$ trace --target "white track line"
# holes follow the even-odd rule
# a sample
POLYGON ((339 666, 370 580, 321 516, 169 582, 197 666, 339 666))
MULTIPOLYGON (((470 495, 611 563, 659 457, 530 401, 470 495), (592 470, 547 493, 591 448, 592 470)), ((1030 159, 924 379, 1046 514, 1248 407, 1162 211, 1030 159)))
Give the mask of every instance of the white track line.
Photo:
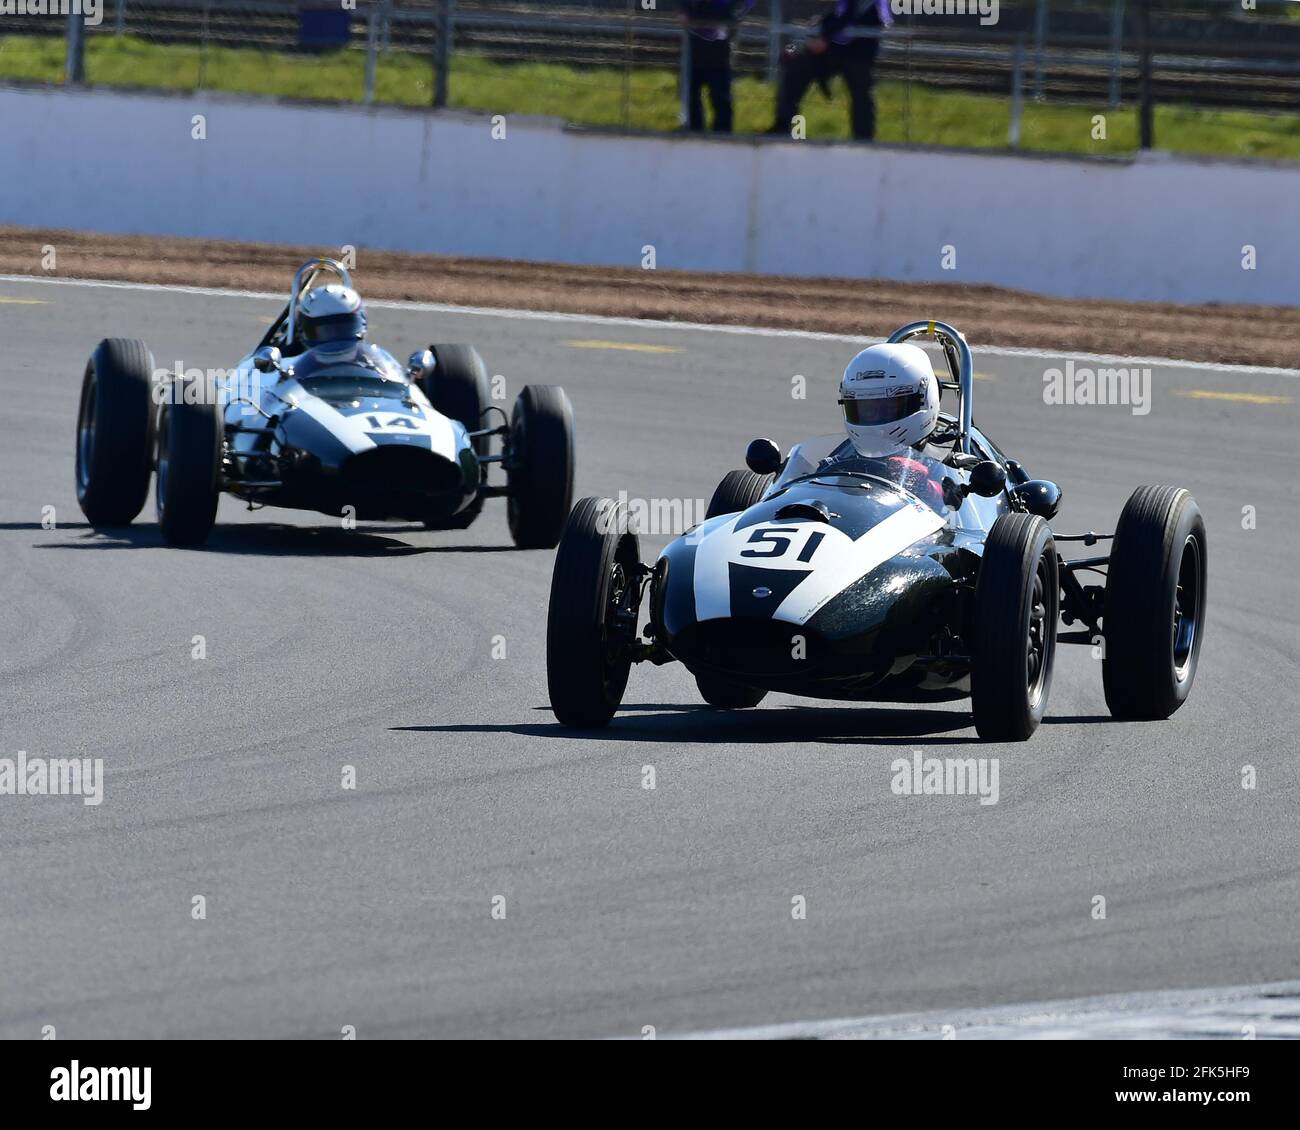
MULTIPOLYGON (((366 299, 367 305, 375 308, 502 318, 513 320, 611 326, 678 331, 690 331, 861 344, 877 343, 885 339, 870 336, 766 327, 701 323, 518 309, 468 306, 400 300, 366 299)), ((1300 369, 1215 363, 1155 357, 1126 357, 1122 355, 972 344, 983 355, 1053 360, 1069 357, 1082 362, 1179 368, 1207 372, 1300 378, 1300 369)), ((283 301, 286 293, 98 280, 88 280, 19 275, 0 275, 0 283, 19 283, 126 290, 283 301)))
POLYGON ((666 1035, 660 1038, 711 1039, 1043 1039, 1300 1038, 1300 980, 1278 983, 1216 988, 1113 994, 1048 1002, 834 1020, 799 1022, 666 1035))

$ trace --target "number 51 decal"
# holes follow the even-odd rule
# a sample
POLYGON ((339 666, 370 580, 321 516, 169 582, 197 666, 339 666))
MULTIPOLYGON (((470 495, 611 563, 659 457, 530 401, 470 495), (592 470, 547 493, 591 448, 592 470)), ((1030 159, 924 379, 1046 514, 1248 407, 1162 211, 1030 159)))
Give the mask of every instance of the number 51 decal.
MULTIPOLYGON (((755 529, 746 544, 755 548, 744 548, 738 556, 748 558, 777 559, 785 556, 800 537, 807 531, 807 527, 768 527, 755 529)), ((811 531, 807 536, 796 560, 805 563, 810 561, 825 536, 824 531, 811 531)))

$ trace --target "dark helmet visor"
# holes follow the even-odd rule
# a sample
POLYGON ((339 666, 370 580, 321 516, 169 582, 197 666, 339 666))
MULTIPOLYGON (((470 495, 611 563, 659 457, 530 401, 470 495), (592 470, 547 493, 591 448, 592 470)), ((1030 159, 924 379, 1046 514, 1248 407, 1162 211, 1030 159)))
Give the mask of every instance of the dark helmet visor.
POLYGON ((921 410, 924 404, 924 396, 920 391, 904 395, 872 398, 842 399, 838 402, 843 406, 846 422, 851 425, 865 426, 887 424, 906 418, 921 410))
POLYGON ((361 310, 315 318, 306 317, 302 318, 302 338, 309 344, 341 340, 355 340, 364 338, 366 330, 366 322, 364 314, 361 310))

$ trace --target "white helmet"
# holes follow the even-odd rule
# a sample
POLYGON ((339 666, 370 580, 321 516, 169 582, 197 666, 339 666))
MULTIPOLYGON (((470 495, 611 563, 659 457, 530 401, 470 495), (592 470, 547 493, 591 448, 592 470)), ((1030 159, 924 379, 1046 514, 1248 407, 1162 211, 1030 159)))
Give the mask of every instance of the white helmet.
POLYGON ((939 409, 939 387, 927 353, 916 344, 875 344, 859 352, 845 369, 840 388, 840 404, 843 408, 846 430, 855 449, 862 456, 882 456, 901 451, 924 440, 935 427, 939 409))
POLYGON ((301 301, 298 314, 301 338, 310 347, 324 342, 364 340, 367 327, 364 305, 357 291, 339 284, 331 284, 312 289, 301 301))

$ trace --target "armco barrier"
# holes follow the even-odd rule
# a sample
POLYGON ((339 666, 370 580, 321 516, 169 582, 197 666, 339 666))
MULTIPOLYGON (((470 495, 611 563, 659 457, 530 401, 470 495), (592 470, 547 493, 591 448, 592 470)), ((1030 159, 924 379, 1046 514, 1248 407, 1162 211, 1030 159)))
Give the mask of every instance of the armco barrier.
POLYGON ((594 264, 638 265, 651 245, 659 268, 996 284, 1069 297, 1292 304, 1300 300, 1300 166, 1153 155, 1133 162, 975 152, 741 139, 726 141, 572 130, 553 120, 511 116, 502 123, 487 115, 348 105, 319 105, 222 95, 0 86, 0 224, 361 247, 594 264), (1244 269, 1247 245, 1255 249, 1254 269, 1244 269))

